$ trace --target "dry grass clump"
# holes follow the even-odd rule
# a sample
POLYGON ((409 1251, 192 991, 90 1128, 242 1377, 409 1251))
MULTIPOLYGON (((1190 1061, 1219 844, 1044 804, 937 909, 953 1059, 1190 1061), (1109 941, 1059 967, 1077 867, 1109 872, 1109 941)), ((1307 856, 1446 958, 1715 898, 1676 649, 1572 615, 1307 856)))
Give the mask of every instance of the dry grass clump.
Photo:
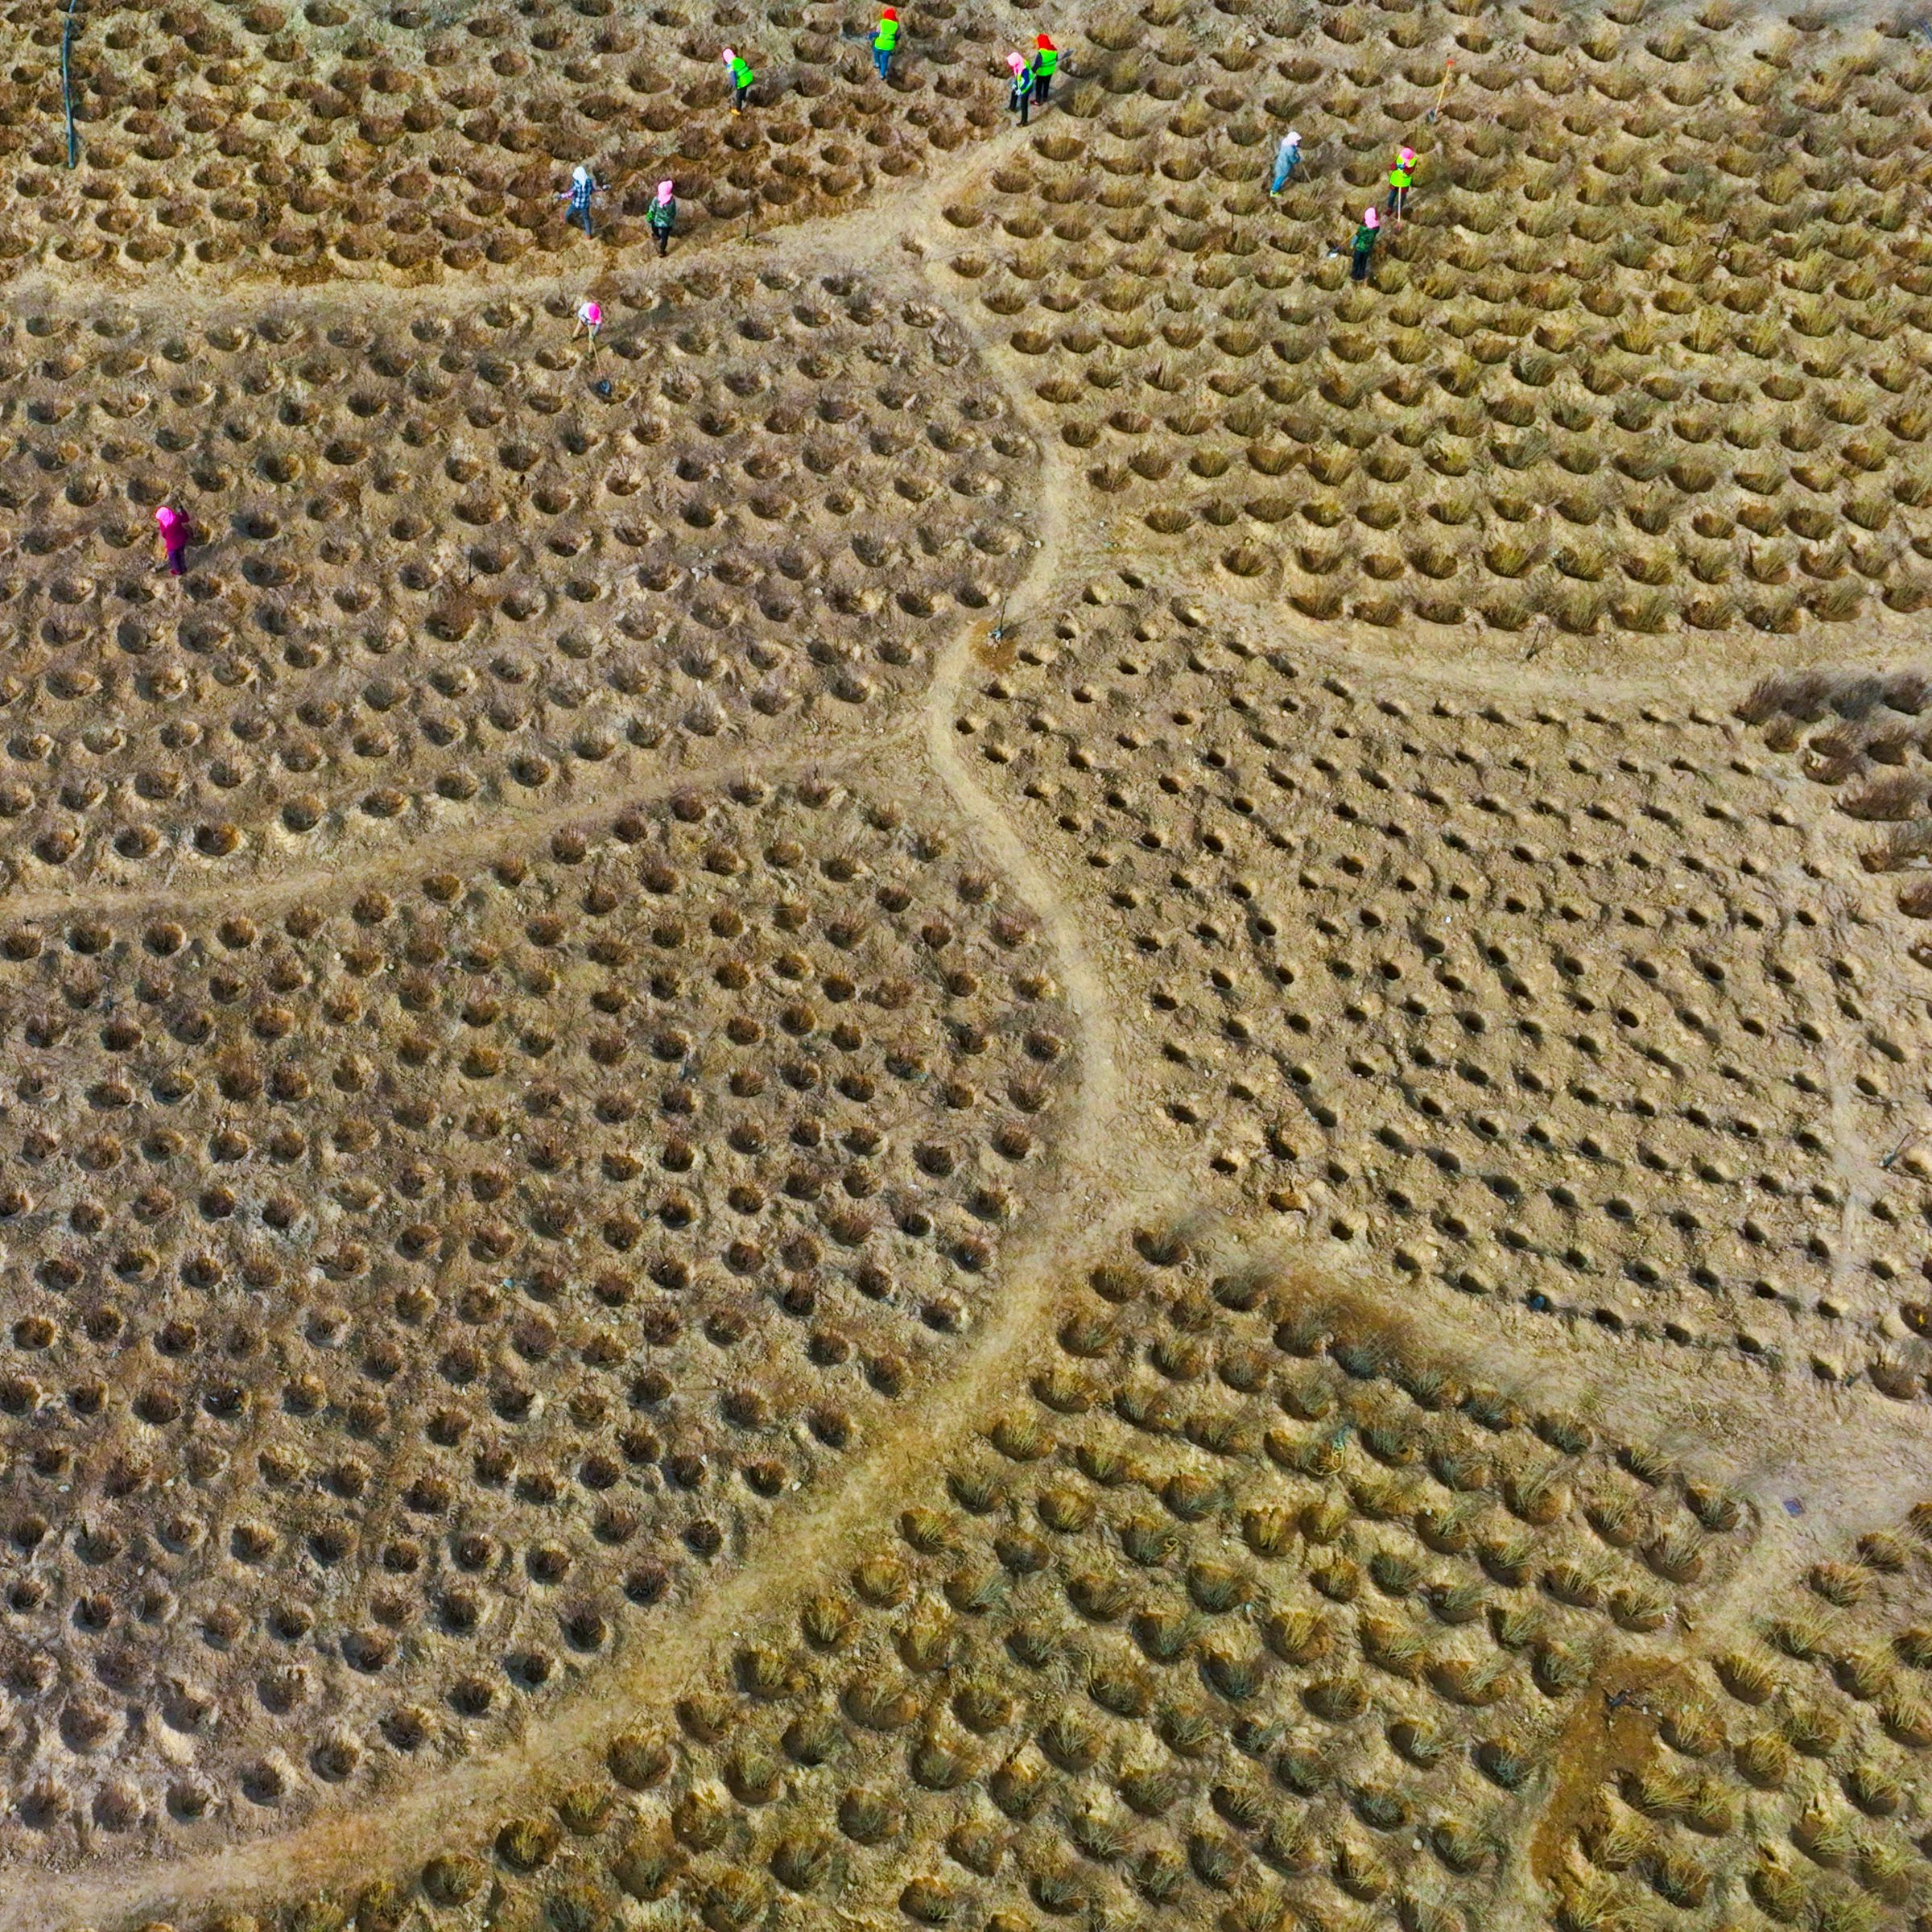
POLYGON ((1590 1801, 1570 1852, 1576 1869, 1593 1873, 1595 1900, 1612 1914, 1641 1910, 1646 1888, 1680 1906, 1718 1891, 1744 1897, 1777 1924, 1877 1926, 1895 1922, 1901 1908, 1932 1895, 1932 1867, 1906 1814, 1909 1793, 1923 1787, 1932 1724, 1903 1730, 1891 1658, 1918 1654, 1919 1632, 1906 1624, 1926 1574, 1923 1558, 1907 1537, 1880 1531, 1870 1538, 1884 1560, 1831 1566, 1833 1576, 1863 1570, 1872 1582, 1856 1593, 1831 1586, 1824 1609, 1779 1614, 1768 1629, 1778 1649, 1804 1661, 1794 1681, 1755 1651, 1732 1650, 1714 1659, 1713 1672, 1728 1695, 1702 1709, 1671 1695, 1657 1728, 1657 1742, 1590 1801))
MULTIPOLYGON (((1049 1152, 1074 1063, 1071 1022, 1026 914, 951 834, 822 778, 783 789, 745 778, 555 832, 533 855, 382 890, 371 883, 176 922, 129 912, 12 929, 0 964, 0 1011, 37 1101, 8 1131, 6 1166, 35 1176, 8 1232, 22 1269, 0 1390, 14 1544, 37 1563, 9 1600, 17 1637, 47 1662, 13 1681, 17 1704, 43 1717, 7 1740, 10 1811, 9 1853, 46 1858, 101 1808, 157 1837, 220 1833, 239 1794, 263 1819, 286 1818, 469 1748, 629 1642, 673 1591, 737 1562, 778 1500, 906 1400, 975 1317, 1026 1165, 1049 1152), (76 1418, 70 1446, 51 1450, 37 1415, 43 1394, 76 1418), (152 1690, 114 1662, 137 1637, 152 1658, 152 1690), (69 1689, 105 1671, 120 1685, 113 1703, 69 1689), (303 1183, 312 1160, 332 1163, 326 1189, 303 1183)), ((809 1679, 788 1646, 750 1644, 736 1658, 737 1692, 777 1710, 809 1679)), ((785 1748, 738 1749, 720 1773, 749 1802, 819 1747, 787 1732, 785 1748)), ((667 1745, 646 1732, 613 1740, 609 1775, 629 1794, 654 1790, 671 1767, 667 1745)), ((608 1821, 608 1788, 580 1787, 558 1801, 567 1833, 594 1837, 608 1821)), ((509 1828, 497 1856, 521 1871, 554 1856, 552 1826, 509 1828)), ((844 1611, 810 1612, 805 1633, 825 1653, 844 1641, 844 1611)), ((903 1645, 912 1669, 938 1669, 944 1646, 917 1627, 903 1645)), ((896 1728, 904 1693, 881 1686, 869 1718, 896 1728)), ((679 1712, 694 1734, 718 1728, 696 1701, 679 1712)))

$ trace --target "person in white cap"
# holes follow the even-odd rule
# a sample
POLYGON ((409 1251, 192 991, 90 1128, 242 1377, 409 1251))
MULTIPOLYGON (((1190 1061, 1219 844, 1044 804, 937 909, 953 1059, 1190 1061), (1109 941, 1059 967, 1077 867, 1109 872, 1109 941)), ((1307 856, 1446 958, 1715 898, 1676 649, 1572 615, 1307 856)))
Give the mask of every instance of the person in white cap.
POLYGON ((596 194, 603 191, 588 167, 580 165, 573 168, 571 186, 557 196, 569 202, 569 216, 580 220, 587 237, 592 234, 592 200, 596 194))
POLYGON ((1291 130, 1282 137, 1276 153, 1269 190, 1271 196, 1278 196, 1298 171, 1302 159, 1301 138, 1298 131, 1291 130))
POLYGON ((658 244, 658 252, 661 257, 667 253, 668 245, 675 223, 677 211, 672 180, 667 179, 658 183, 654 197, 647 214, 647 223, 658 244))

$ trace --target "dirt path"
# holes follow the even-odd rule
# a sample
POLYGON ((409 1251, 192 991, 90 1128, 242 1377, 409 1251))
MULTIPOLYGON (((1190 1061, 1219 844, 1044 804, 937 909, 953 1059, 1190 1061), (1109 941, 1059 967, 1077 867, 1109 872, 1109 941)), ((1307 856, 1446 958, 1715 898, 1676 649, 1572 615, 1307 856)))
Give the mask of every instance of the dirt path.
MULTIPOLYGON (((807 1501, 766 1536, 755 1559, 705 1600, 702 1616, 665 1616, 630 1654, 495 1750, 416 1782, 372 1808, 180 1862, 96 1866, 81 1875, 14 1873, 0 1901, 0 1932, 36 1932, 67 1914, 130 1917, 274 1898, 295 1874, 319 1886, 392 1868, 398 1850, 450 1832, 452 1820, 488 1818, 594 1757, 643 1709, 663 1708, 688 1684, 710 1674, 749 1622, 774 1616, 800 1582, 822 1575, 838 1554, 893 1514, 909 1463, 928 1467, 961 1435, 985 1425, 987 1392, 1009 1383, 1036 1344, 1042 1314, 1084 1256, 1096 1256, 1125 1227, 1173 1205, 1171 1181, 1143 1187, 1120 1161, 1121 1084, 1111 1001, 1082 944, 1075 914, 970 770, 954 739, 955 708, 962 682, 989 641, 984 621, 960 626, 941 657, 919 716, 887 737, 848 737, 763 767, 771 776, 806 766, 863 777, 922 757, 953 803, 968 836, 1042 924, 1080 1029, 1075 1114, 1035 1230, 1011 1251, 996 1311, 942 1381, 924 1391, 895 1426, 840 1465, 839 1487, 807 1501)), ((1009 627, 1030 618, 1059 576, 1069 514, 1068 484, 1050 460, 1041 490, 1039 535, 1032 564, 1007 601, 1009 627)), ((502 840, 498 820, 379 857, 361 877, 480 857, 502 840)), ((254 904, 276 901, 341 869, 316 867, 235 894, 209 889, 194 896, 254 904)), ((724 759, 609 791, 628 799, 656 796, 735 766, 724 759)), ((515 820, 520 832, 557 830, 597 811, 602 795, 515 820)), ((11 902, 24 917, 77 908, 85 898, 43 894, 11 902)))
MULTIPOLYGON (((1114 516, 1081 492, 1075 468, 1010 350, 988 339, 938 266, 945 204, 1029 138, 1008 128, 964 147, 941 171, 890 186, 853 213, 755 233, 696 231, 667 266, 815 272, 854 267, 894 289, 914 286, 950 319, 1039 444, 1034 554, 998 619, 960 623, 939 654, 925 693, 884 732, 854 728, 792 749, 720 750, 690 766, 638 778, 608 777, 543 810, 490 816, 374 852, 356 852, 250 883, 19 894, 0 902, 14 919, 166 906, 271 906, 312 889, 481 862, 504 844, 584 824, 620 800, 646 802, 745 767, 779 780, 808 770, 943 792, 962 832, 1039 923, 1076 1021, 1078 1080, 1067 1137, 1037 1186, 1030 1228, 1006 1253, 990 1314, 940 1377, 767 1531, 750 1562, 683 1615, 671 1606, 607 1668, 489 1751, 392 1791, 367 1808, 180 1860, 101 1861, 80 1872, 14 1871, 0 1892, 0 1932, 35 1932, 77 1920, 124 1921, 279 1901, 295 1885, 342 1887, 398 1868, 429 1840, 480 1839, 538 1789, 573 1778, 615 1736, 712 1674, 732 1647, 892 1518, 911 1471, 927 1472, 985 1420, 990 1397, 1020 1383, 1063 1283, 1130 1226, 1185 1208, 1189 1168, 1165 1156, 1166 1122, 1134 1117, 1142 1042, 1111 976, 1084 881, 1063 883, 980 779, 956 727, 972 679, 1053 619, 1055 598, 1120 561, 1114 516)), ((1463 1347, 1497 1382, 1523 1390, 1601 1387, 1601 1413, 1631 1439, 1681 1439, 1701 1465, 1747 1490, 1763 1517, 1757 1543, 1718 1602, 1721 1616, 1760 1603, 1770 1581, 1932 1490, 1932 1451, 1915 1413, 1839 1392, 1794 1404, 1790 1385, 1730 1361, 1672 1374, 1587 1331, 1563 1332, 1492 1308, 1480 1313, 1426 1284, 1402 1293, 1436 1346, 1463 1347)), ((25 273, 10 283, 16 308, 212 318, 242 308, 324 324, 336 317, 417 315, 496 302, 569 305, 586 275, 576 259, 537 274, 456 276, 420 290, 374 281, 263 295, 258 284, 153 279, 121 289, 109 278, 25 273)), ((1646 663, 1637 671, 1503 663, 1475 654, 1430 663, 1430 681, 1485 695, 1576 704, 1579 695, 1662 696, 1690 707, 1704 698, 1684 666, 1646 663)), ((1546 1879, 1604 1770, 1641 1749, 1648 1722, 1638 1707, 1591 1698, 1580 1701, 1563 1752, 1567 1772, 1542 1818, 1529 1860, 1546 1879)), ((1302 626, 1274 601, 1240 595, 1199 556, 1175 552, 1150 567, 1166 587, 1238 633, 1300 649, 1302 626)), ((1355 1278, 1367 1298, 1389 1296, 1387 1277, 1358 1253, 1347 1262, 1325 1241, 1282 1241, 1283 1268, 1355 1278)), ((1414 658, 1337 628, 1312 657, 1413 674, 1414 658)), ((1602 1689, 1675 1688, 1679 1666, 1646 1661, 1602 1689)), ((647 291, 658 264, 626 256, 606 270, 647 291)), ((1203 1241, 1253 1254, 1249 1236, 1208 1228, 1203 1241)), ((1847 1216, 1867 1174, 1847 1170, 1847 1216)), ((1704 713, 1720 730, 1721 696, 1704 713)))

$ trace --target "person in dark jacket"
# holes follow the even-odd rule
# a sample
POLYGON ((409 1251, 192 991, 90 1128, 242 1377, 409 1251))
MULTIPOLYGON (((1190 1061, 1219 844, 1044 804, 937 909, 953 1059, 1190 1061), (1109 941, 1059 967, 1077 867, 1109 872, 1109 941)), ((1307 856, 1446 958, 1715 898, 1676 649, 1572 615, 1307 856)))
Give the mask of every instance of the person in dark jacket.
POLYGON ((1379 212, 1372 207, 1364 211, 1361 225, 1356 232, 1352 246, 1352 279, 1360 283, 1367 280, 1374 250, 1378 239, 1381 218, 1379 212))
POLYGON ((1016 52, 1008 54, 1007 63, 1012 76, 1009 101, 1009 110, 1017 111, 1022 127, 1028 125, 1034 81, 1033 71, 1020 54, 1016 52))
POLYGON ((604 191, 588 167, 580 165, 573 168, 570 187, 559 193, 558 198, 568 201, 568 214, 572 218, 580 221, 587 236, 592 234, 592 202, 595 195, 604 191))
POLYGON ((1048 35, 1042 33, 1037 36, 1035 52, 1031 69, 1034 80, 1033 93, 1035 103, 1046 105, 1050 100, 1052 80, 1057 70, 1059 52, 1048 35))
POLYGON ((655 196, 647 213, 647 223, 658 245, 658 252, 661 257, 667 254, 668 244, 675 226, 677 213, 673 181, 667 179, 658 183, 655 196))

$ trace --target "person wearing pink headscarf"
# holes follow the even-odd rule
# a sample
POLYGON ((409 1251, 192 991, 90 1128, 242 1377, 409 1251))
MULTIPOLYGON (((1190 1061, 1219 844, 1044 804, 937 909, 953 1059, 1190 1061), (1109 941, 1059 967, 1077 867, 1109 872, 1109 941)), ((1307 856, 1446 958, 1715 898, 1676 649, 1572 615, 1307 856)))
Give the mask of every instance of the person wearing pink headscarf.
POLYGON ((164 502, 154 514, 163 546, 167 569, 177 577, 185 574, 184 553, 192 530, 186 514, 164 502))
POLYGON ((654 197, 647 213, 647 223, 657 242, 659 257, 666 254, 675 222, 677 212, 673 181, 667 178, 658 184, 654 197))
POLYGON ((1372 206, 1364 210, 1361 224, 1352 239, 1352 279, 1360 283, 1367 279, 1373 251, 1378 238, 1381 219, 1380 212, 1372 206))
POLYGON ((604 318, 601 305, 593 299, 587 299, 580 306, 576 312, 576 324, 573 328, 572 341, 575 341, 580 332, 587 334, 593 350, 604 318))
POLYGON ((1406 213, 1408 193, 1413 183, 1416 155, 1413 147, 1405 146, 1400 148, 1395 164, 1389 171, 1387 210, 1400 221, 1406 213))
POLYGON ((1005 58, 1012 76, 1008 108, 1018 113, 1022 127, 1028 125, 1034 82, 1033 70, 1020 53, 1013 51, 1005 58))

